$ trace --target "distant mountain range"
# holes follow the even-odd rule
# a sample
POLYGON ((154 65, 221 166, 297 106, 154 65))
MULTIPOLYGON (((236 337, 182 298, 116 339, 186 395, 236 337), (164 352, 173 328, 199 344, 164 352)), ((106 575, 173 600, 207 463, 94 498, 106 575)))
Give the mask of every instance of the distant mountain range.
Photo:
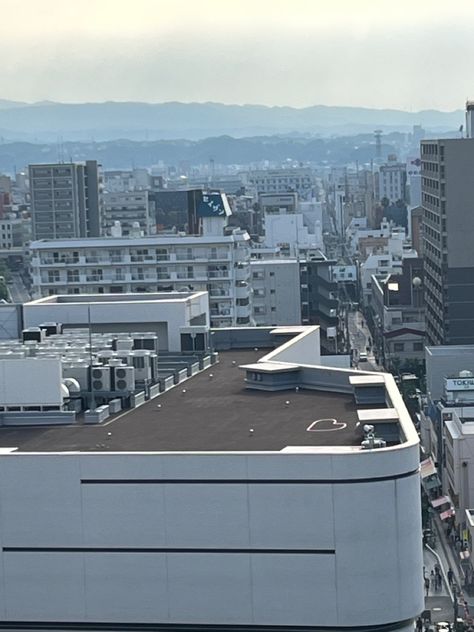
POLYGON ((458 129, 463 120, 463 111, 444 112, 433 110, 410 112, 400 110, 316 105, 304 108, 282 107, 271 107, 259 105, 228 105, 217 103, 191 103, 171 102, 154 104, 138 102, 114 102, 67 104, 44 101, 31 104, 0 99, 0 139, 2 143, 13 141, 45 142, 72 141, 104 141, 116 139, 129 139, 139 141, 150 141, 164 139, 182 139, 197 140, 213 136, 226 135, 235 137, 277 135, 325 136, 367 133, 377 128, 386 131, 406 131, 418 123, 428 130, 446 131, 458 129))
MULTIPOLYGON (((40 163, 62 161, 79 161, 96 158, 106 169, 140 167, 149 167, 163 161, 166 165, 207 164, 212 157, 216 164, 243 165, 267 160, 280 164, 289 159, 305 163, 310 162, 322 164, 341 164, 358 161, 360 165, 367 164, 374 158, 375 150, 373 133, 350 136, 335 136, 326 138, 281 136, 267 136, 240 138, 225 136, 195 140, 171 140, 149 141, 120 140, 93 142, 67 141, 60 143, 40 143, 16 142, 0 144, 0 172, 10 173, 21 170, 29 163, 40 163)), ((382 155, 398 153, 401 147, 407 148, 405 134, 393 132, 383 136, 382 155)))

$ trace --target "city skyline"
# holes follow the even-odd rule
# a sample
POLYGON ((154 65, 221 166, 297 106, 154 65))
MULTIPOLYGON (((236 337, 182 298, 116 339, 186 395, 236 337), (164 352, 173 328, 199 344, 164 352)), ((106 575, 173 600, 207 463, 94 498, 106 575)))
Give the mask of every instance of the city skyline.
POLYGON ((419 2, 414 5, 404 1, 392 7, 389 2, 375 3, 365 0, 354 5, 346 0, 334 7, 323 1, 299 0, 290 7, 282 2, 226 2, 224 7, 215 0, 204 0, 199 3, 137 0, 131 12, 128 4, 103 0, 78 4, 47 0, 40 5, 30 0, 23 4, 28 18, 20 22, 17 3, 7 0, 2 5, 4 15, 0 52, 9 62, 0 69, 3 98, 30 102, 53 100, 62 102, 131 101, 160 102, 164 101, 243 103, 304 107, 316 104, 402 109, 412 111, 428 108, 454 111, 473 91, 469 76, 469 60, 474 52, 470 29, 474 19, 474 8, 466 2, 456 1, 447 6, 419 2))

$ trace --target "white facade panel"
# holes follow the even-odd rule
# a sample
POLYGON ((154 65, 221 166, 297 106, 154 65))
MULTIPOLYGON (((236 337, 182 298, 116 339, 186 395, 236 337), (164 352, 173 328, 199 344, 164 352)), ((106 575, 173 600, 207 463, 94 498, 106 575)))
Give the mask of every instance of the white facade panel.
POLYGON ((224 548, 249 546, 249 536, 246 486, 241 484, 219 484, 215 485, 197 484, 165 485, 166 521, 167 545, 174 547, 220 547, 224 548))
POLYGON ((171 621, 187 623, 215 624, 224 622, 233 624, 252 621, 252 599, 249 555, 242 554, 177 554, 168 556, 169 617, 171 621))
POLYGON ((87 620, 95 622, 111 621, 152 623, 169 620, 169 608, 167 592, 167 562, 165 554, 104 553, 99 555, 95 554, 84 554, 85 590, 87 620))
POLYGON ((83 556, 79 554, 73 555, 67 553, 21 552, 21 553, 3 553, 3 571, 5 582, 5 607, 7 620, 38 621, 81 621, 85 619, 84 566, 83 556))
POLYGON ((138 541, 142 547, 162 547, 166 545, 166 534, 164 496, 163 486, 153 485, 128 484, 126 485, 82 485, 82 498, 84 533, 84 545, 98 547, 135 547, 138 541))
POLYGON ((78 464, 77 459, 73 455, 41 456, 23 456, 0 460, 0 482, 1 532, 3 547, 71 547, 82 541, 81 489, 78 464))
POLYGON ((336 575, 334 555, 257 555, 252 556, 252 568, 254 619, 262 624, 287 625, 314 625, 316 616, 319 625, 336 625, 338 604, 335 594, 336 584, 336 575))
POLYGON ((297 484, 273 485, 257 485, 248 486, 250 545, 256 548, 298 548, 333 549, 335 545, 332 521, 328 517, 333 515, 332 498, 332 489, 330 485, 301 485, 297 484))

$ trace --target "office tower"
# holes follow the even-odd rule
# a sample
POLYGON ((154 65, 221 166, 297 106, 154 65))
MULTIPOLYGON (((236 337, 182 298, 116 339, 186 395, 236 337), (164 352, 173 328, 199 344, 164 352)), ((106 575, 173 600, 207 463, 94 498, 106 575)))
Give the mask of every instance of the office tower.
POLYGON ((31 164, 29 171, 33 233, 33 239, 56 239, 100 236, 101 222, 101 190, 102 186, 100 165, 94 160, 89 160, 84 163, 31 164))
POLYGON ((426 331, 429 344, 474 344, 474 254, 472 240, 474 229, 474 139, 452 139, 421 141, 423 222, 422 226, 426 312, 426 331))

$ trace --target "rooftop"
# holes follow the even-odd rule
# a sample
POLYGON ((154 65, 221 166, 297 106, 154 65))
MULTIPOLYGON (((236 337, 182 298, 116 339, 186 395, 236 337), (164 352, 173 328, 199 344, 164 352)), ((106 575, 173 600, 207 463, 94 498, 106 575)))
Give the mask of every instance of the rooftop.
POLYGON ((257 362, 265 351, 233 350, 220 353, 220 362, 160 396, 131 411, 120 414, 101 426, 84 425, 41 428, 0 428, 0 448, 16 448, 20 451, 35 452, 92 451, 278 451, 288 446, 359 446, 363 438, 358 422, 357 408, 353 395, 304 389, 273 392, 245 389, 244 374, 238 366, 257 362))
POLYGON ((204 294, 204 292, 194 291, 170 291, 166 292, 145 293, 95 294, 84 294, 50 295, 27 302, 28 306, 35 305, 76 303, 83 304, 98 303, 129 302, 170 302, 183 301, 204 294))

